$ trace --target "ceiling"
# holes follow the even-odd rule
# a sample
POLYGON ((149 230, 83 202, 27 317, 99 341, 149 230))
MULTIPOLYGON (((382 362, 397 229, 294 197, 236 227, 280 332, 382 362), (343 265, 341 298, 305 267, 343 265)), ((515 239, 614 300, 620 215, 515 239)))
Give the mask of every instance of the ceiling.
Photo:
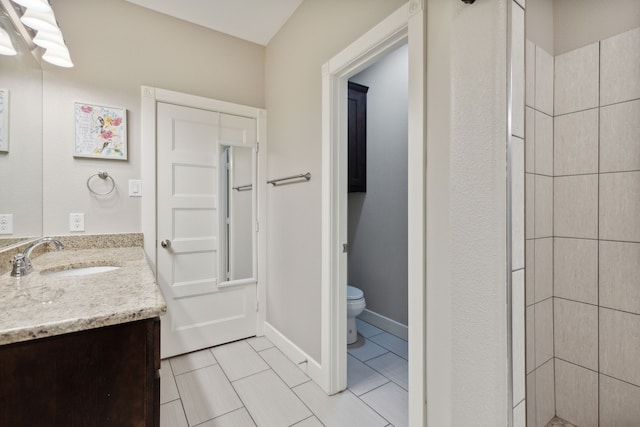
POLYGON ((265 46, 284 24, 303 0, 153 0, 125 0, 131 3, 221 32, 265 46))

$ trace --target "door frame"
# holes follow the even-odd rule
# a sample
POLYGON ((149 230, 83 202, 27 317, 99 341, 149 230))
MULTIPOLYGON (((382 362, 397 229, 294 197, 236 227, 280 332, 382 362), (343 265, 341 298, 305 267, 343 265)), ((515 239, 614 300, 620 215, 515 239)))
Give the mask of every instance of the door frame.
MULTIPOLYGON (((267 114, 265 109, 248 106, 147 86, 141 86, 142 174, 142 190, 143 194, 141 207, 142 221, 142 230, 144 237, 144 251, 153 272, 157 277, 157 151, 156 146, 157 112, 156 103, 162 102, 256 119, 258 148, 256 181, 258 184, 267 182, 266 163, 267 136, 266 129, 267 114)), ((266 221, 266 184, 257 186, 257 220, 258 224, 257 239, 257 265, 256 269, 258 310, 256 330, 258 335, 264 335, 264 326, 266 319, 266 221)))
POLYGON ((331 59, 322 66, 322 236, 321 301, 322 305, 321 336, 321 385, 326 392, 333 394, 345 389, 347 372, 346 347, 346 292, 347 258, 342 245, 347 242, 347 79, 368 67, 386 53, 404 43, 408 43, 409 69, 408 156, 408 235, 408 256, 409 406, 409 425, 426 425, 426 171, 426 25, 424 0, 411 0, 331 59))

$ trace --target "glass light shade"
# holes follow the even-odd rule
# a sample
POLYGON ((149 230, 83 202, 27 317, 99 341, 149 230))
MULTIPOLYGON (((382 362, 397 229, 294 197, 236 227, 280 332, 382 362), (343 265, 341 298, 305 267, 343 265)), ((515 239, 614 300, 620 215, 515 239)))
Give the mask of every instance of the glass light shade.
POLYGON ((64 49, 66 46, 63 38, 61 32, 38 31, 36 35, 33 39, 33 43, 45 49, 64 49))
POLYGON ((42 59, 54 65, 67 68, 70 68, 74 66, 70 58, 69 50, 65 47, 63 48, 47 49, 43 55, 42 59))
POLYGON ((33 9, 33 10, 46 12, 51 10, 51 6, 47 0, 12 0, 13 2, 22 6, 28 9, 33 9))
POLYGON ((8 34, 4 29, 0 27, 0 54, 9 56, 13 56, 17 54, 17 52, 14 47, 8 34))
POLYGON ((28 26, 37 31, 46 31, 53 32, 60 31, 55 18, 54 14, 52 10, 45 12, 37 11, 33 9, 27 9, 26 11, 20 19, 24 24, 28 26))

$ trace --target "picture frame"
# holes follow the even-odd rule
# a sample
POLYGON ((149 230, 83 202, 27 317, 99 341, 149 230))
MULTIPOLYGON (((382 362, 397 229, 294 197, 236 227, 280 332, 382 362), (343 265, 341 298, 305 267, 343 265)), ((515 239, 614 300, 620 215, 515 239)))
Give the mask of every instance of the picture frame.
POLYGON ((9 105, 10 107, 9 98, 9 90, 7 89, 0 88, 0 152, 9 153, 9 105))
POLYGON ((82 102, 74 102, 75 134, 74 157, 79 158, 92 158, 118 160, 127 160, 127 138, 126 109, 82 102))

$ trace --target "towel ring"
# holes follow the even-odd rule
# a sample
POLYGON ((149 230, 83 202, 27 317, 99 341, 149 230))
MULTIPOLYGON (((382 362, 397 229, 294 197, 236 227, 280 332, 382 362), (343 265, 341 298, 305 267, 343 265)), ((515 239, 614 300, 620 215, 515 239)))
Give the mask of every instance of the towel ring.
POLYGON ((113 192, 116 185, 114 179, 105 171, 99 171, 98 173, 90 176, 87 180, 86 185, 90 192, 96 195, 107 195, 113 192), (107 179, 111 181, 111 187, 108 191, 104 192, 96 192, 91 186, 91 182, 92 178, 96 176, 103 180, 107 180, 107 179))

